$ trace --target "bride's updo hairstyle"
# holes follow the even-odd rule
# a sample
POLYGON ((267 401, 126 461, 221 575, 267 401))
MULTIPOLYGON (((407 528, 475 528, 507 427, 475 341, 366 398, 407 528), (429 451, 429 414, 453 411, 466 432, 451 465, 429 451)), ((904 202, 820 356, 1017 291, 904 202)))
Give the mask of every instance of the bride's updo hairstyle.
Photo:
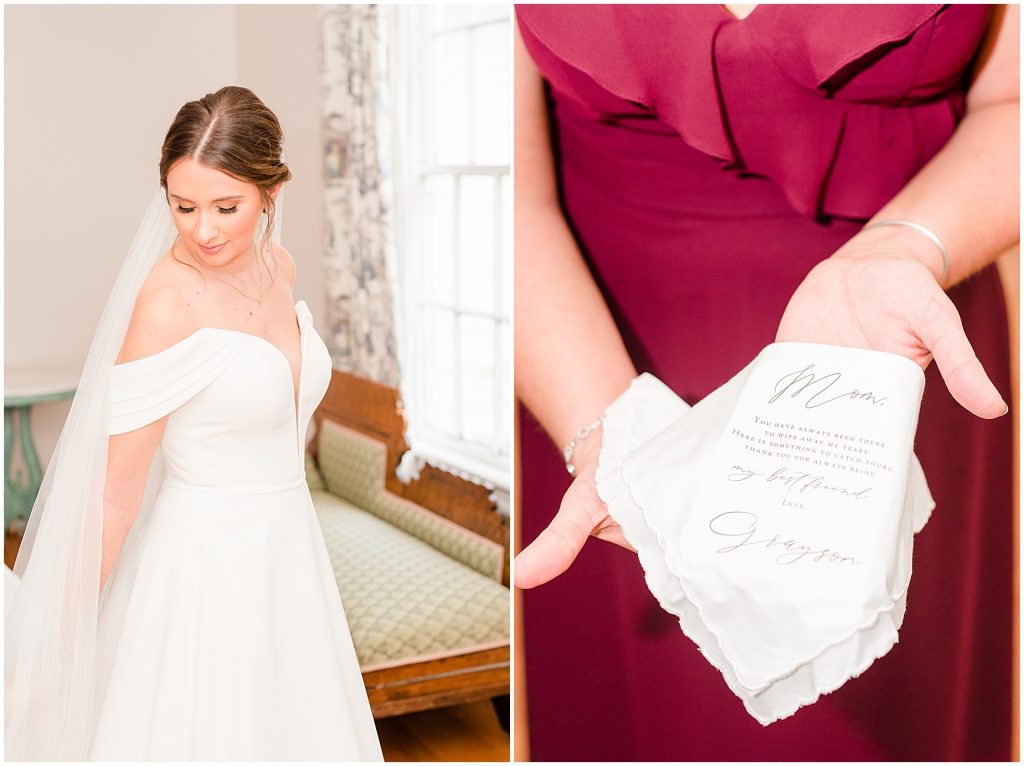
POLYGON ((291 179, 291 172, 282 159, 283 130, 275 114, 249 89, 239 86, 227 86, 198 100, 186 103, 178 111, 163 141, 159 166, 160 182, 166 193, 168 172, 180 159, 189 158, 253 185, 259 189, 268 219, 261 242, 261 252, 265 252, 271 238, 275 209, 270 193, 275 186, 291 179))

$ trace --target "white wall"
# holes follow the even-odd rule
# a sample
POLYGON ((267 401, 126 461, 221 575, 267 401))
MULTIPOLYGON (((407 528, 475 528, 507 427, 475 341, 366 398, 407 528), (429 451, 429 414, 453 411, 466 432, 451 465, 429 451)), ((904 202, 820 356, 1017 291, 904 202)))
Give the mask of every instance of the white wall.
MULTIPOLYGON (((299 263, 296 297, 307 300, 322 329, 324 302, 320 266, 322 220, 319 132, 319 42, 316 6, 85 5, 81 6, 5 6, 5 197, 4 267, 5 369, 54 369, 80 373, 97 322, 136 227, 157 184, 160 143, 180 105, 230 83, 250 87, 280 118, 285 130, 285 152, 295 177, 287 189, 283 241, 299 263)), ((68 402, 37 406, 33 411, 33 430, 43 464, 48 460, 70 406, 68 402)))

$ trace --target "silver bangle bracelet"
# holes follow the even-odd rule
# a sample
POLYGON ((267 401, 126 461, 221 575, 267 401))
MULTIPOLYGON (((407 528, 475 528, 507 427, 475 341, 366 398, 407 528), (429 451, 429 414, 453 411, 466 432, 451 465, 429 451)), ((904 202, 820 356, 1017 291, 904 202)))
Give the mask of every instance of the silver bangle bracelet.
POLYGON ((925 236, 936 245, 940 252, 943 262, 942 276, 939 282, 940 287, 944 287, 950 272, 950 256, 948 251, 942 242, 936 234, 928 228, 923 225, 913 221, 902 219, 884 219, 886 220, 877 221, 865 227, 861 230, 863 231, 882 226, 902 226, 910 228, 925 236))
POLYGON ((570 441, 563 450, 563 455, 567 471, 571 476, 575 476, 576 472, 576 467, 572 462, 573 453, 576 446, 583 440, 592 434, 601 424, 601 419, 596 419, 591 422, 581 427, 577 430, 575 438, 570 441))

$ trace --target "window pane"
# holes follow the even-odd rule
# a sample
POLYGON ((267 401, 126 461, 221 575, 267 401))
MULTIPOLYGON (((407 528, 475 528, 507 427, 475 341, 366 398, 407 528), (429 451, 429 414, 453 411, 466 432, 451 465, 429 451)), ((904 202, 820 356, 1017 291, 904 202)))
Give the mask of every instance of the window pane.
POLYGON ((470 88, 469 46, 469 31, 455 31, 439 34, 431 38, 433 91, 432 96, 433 124, 433 147, 429 154, 437 164, 459 165, 468 163, 471 138, 471 126, 469 118, 470 88))
POLYGON ((508 164, 510 79, 509 38, 509 28, 506 23, 477 27, 472 32, 472 91, 474 163, 501 165, 508 164))
POLYGON ((462 5, 438 5, 428 6, 430 13, 430 20, 427 28, 432 32, 499 20, 507 20, 509 16, 508 6, 500 4, 464 4, 462 5))
POLYGON ((435 309, 424 309, 421 315, 424 319, 421 325, 422 330, 417 351, 424 380, 424 396, 421 406, 424 418, 430 426, 448 434, 457 435, 456 390, 456 364, 454 344, 455 336, 455 320, 452 312, 435 309))
POLYGON ((455 277, 454 270, 454 228, 455 224, 454 197, 455 182, 451 175, 427 176, 423 181, 422 213, 423 235, 423 256, 420 270, 425 288, 423 296, 427 303, 453 305, 455 277))
POLYGON ((418 227, 411 238, 410 258, 417 259, 416 268, 406 271, 402 283, 413 306, 409 336, 412 347, 416 409, 424 445, 465 456, 467 467, 481 460, 508 468, 512 404, 510 321, 512 284, 510 146, 510 6, 465 4, 453 6, 421 6, 403 11, 416 20, 418 60, 410 62, 411 88, 422 104, 404 129, 414 137, 408 172, 415 187, 418 227))
POLYGON ((463 438, 490 447, 495 440, 494 427, 494 414, 497 403, 494 396, 495 376, 495 344, 493 320, 463 315, 459 320, 460 342, 461 409, 463 438))
POLYGON ((481 311, 493 312, 495 293, 495 179, 491 176, 477 176, 467 175, 460 178, 459 219, 459 282, 458 299, 461 307, 481 311))

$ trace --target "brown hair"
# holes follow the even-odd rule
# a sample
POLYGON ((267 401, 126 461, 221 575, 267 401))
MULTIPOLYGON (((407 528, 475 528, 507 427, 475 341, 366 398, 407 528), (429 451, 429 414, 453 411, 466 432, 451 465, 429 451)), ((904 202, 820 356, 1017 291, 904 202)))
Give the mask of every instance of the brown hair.
POLYGON ((283 131, 277 117, 251 90, 240 86, 227 86, 198 100, 186 103, 178 111, 164 139, 159 166, 160 182, 166 193, 167 175, 175 163, 184 158, 189 158, 256 186, 260 192, 268 219, 261 244, 261 252, 265 252, 272 234, 275 206, 270 194, 274 187, 290 179, 292 174, 282 158, 283 131))

